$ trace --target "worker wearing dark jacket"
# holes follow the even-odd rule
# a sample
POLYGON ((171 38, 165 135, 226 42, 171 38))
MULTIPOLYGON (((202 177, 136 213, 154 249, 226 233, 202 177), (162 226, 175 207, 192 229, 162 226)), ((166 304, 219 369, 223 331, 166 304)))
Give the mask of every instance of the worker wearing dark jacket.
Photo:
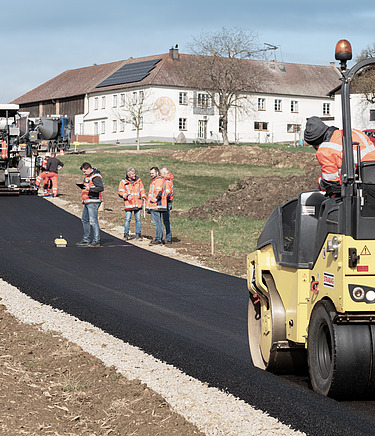
POLYGON ((119 182, 118 193, 119 197, 124 200, 125 219, 124 230, 124 239, 129 241, 130 237, 129 235, 132 212, 134 213, 136 235, 136 239, 141 239, 141 212, 143 205, 143 201, 147 200, 145 189, 141 179, 137 176, 134 168, 130 167, 126 171, 126 177, 119 182))
MULTIPOLYGON (((316 155, 322 171, 322 175, 319 180, 319 188, 330 196, 340 195, 341 191, 341 174, 343 147, 342 142, 343 131, 333 126, 327 126, 319 117, 313 116, 307 120, 304 136, 304 141, 313 146, 317 151, 316 155)), ((375 146, 361 130, 352 129, 353 154, 354 162, 357 163, 357 147, 356 142, 360 147, 361 161, 375 161, 375 146)))
POLYGON ((152 167, 150 170, 150 174, 152 181, 150 185, 146 208, 149 213, 151 213, 152 221, 154 225, 156 232, 155 240, 150 243, 150 245, 162 244, 163 232, 162 217, 162 213, 167 210, 167 202, 165 192, 165 183, 164 178, 160 176, 160 173, 158 167, 152 167))
POLYGON ((63 167, 64 165, 60 160, 56 158, 56 153, 51 153, 51 157, 48 159, 46 167, 48 177, 51 181, 52 183, 52 187, 53 197, 57 197, 58 181, 58 169, 63 167))
POLYGON ((82 186, 82 193, 81 191, 82 202, 84 206, 83 208, 81 220, 83 225, 83 239, 75 245, 79 246, 100 247, 100 230, 98 218, 98 210, 102 200, 102 192, 104 188, 102 177, 100 173, 96 168, 92 168, 91 164, 85 162, 80 167, 85 177, 82 186), (91 231, 90 222, 93 230, 93 239, 90 244, 90 235, 91 231))

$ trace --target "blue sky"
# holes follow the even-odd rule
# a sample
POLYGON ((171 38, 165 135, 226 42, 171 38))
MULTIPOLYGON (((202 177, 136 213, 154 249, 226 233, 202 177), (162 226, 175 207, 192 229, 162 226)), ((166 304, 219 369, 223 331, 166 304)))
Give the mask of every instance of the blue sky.
POLYGON ((270 58, 285 62, 326 65, 333 61, 336 42, 341 39, 348 39, 352 44, 354 56, 375 42, 375 2, 366 0, 349 3, 336 0, 317 0, 313 2, 304 0, 198 0, 183 1, 159 0, 130 1, 126 0, 65 0, 61 2, 41 0, 34 2, 19 0, 15 2, 3 2, 1 13, 2 66, 0 74, 0 104, 9 102, 66 70, 103 63, 167 52, 171 46, 178 44, 181 52, 188 52, 188 45, 192 38, 204 32, 214 32, 223 28, 238 27, 257 34, 259 44, 268 43, 280 47, 276 52, 270 52, 270 58))

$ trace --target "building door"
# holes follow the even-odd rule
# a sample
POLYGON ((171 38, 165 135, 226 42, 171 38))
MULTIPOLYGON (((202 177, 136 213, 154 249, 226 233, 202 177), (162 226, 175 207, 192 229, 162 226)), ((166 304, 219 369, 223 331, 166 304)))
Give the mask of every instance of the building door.
POLYGON ((207 138, 207 120, 199 120, 198 123, 198 138, 206 140, 207 138))

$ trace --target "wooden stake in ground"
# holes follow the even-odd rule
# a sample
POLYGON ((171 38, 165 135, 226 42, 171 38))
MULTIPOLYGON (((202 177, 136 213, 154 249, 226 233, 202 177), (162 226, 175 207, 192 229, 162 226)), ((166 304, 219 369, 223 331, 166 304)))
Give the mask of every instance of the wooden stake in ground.
POLYGON ((211 231, 211 255, 214 255, 214 232, 212 228, 211 231))

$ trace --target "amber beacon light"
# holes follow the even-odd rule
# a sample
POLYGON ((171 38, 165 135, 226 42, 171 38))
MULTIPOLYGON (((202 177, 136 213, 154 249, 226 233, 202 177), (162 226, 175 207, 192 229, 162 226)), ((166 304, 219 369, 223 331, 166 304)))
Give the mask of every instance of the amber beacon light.
POLYGON ((342 39, 336 44, 335 53, 335 59, 340 61, 341 67, 341 69, 346 69, 346 63, 347 61, 352 59, 352 49, 351 45, 348 40, 342 39))

